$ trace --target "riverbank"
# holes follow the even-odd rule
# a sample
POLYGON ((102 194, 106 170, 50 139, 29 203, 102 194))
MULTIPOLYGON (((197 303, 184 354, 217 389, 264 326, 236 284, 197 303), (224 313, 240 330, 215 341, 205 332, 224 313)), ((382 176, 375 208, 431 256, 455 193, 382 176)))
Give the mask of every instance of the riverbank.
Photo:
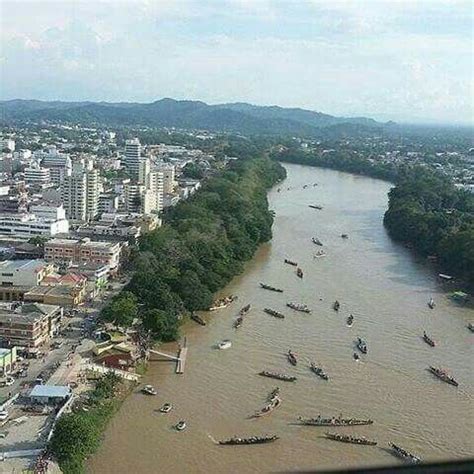
MULTIPOLYGON (((388 183, 329 170, 289 165, 287 182, 269 192, 270 208, 276 212, 272 240, 262 245, 242 272, 218 294, 238 294, 239 302, 215 313, 199 313, 207 322, 206 328, 189 321, 183 327, 190 348, 185 376, 175 376, 173 362, 151 361, 143 381, 158 388, 157 398, 133 393, 109 424, 98 452, 87 464, 88 472, 123 473, 133 469, 145 474, 157 472, 224 473, 237 471, 244 473, 394 464, 399 461, 384 449, 391 440, 427 460, 468 457, 473 452, 467 441, 472 428, 465 418, 472 400, 473 378, 466 360, 470 351, 470 334, 466 327, 473 311, 453 305, 445 296, 428 262, 415 259, 410 251, 390 240, 381 222, 387 205, 388 183), (381 448, 363 448, 322 440, 318 428, 295 425, 298 416, 337 415, 341 412, 348 417, 370 417, 376 421, 371 427, 347 428, 347 432, 377 439, 381 448), (250 447, 224 448, 213 444, 208 435, 215 439, 262 434, 278 434, 283 438, 272 445, 250 447), (254 421, 247 418, 265 403, 267 395, 278 384, 281 389, 282 405, 270 415, 254 421), (425 369, 434 363, 448 367, 461 383, 459 390, 437 381, 425 369), (299 378, 294 384, 282 384, 257 375, 262 369, 294 374, 299 378), (359 334, 369 343, 369 353, 360 364, 353 361, 354 341, 359 334), (296 314, 285 307, 288 301, 304 302, 314 310, 311 315, 296 314), (331 378, 328 382, 316 378, 307 367, 310 360, 318 361, 331 378), (238 331, 231 327, 239 308, 249 303, 253 306, 238 331), (310 237, 314 235, 322 240, 327 257, 313 260, 315 249, 310 237), (304 271, 304 279, 297 278, 294 268, 283 263, 284 257, 296 260, 304 271), (433 350, 421 340, 425 329, 440 343, 433 350), (289 366, 285 354, 291 348, 301 359, 296 367, 289 366), (214 344, 223 339, 232 339, 232 349, 218 352, 214 344), (286 314, 283 321, 262 312, 266 306, 286 314), (259 281, 284 289, 283 295, 261 289, 259 281), (165 402, 173 403, 173 410, 166 416, 155 411, 165 402), (181 418, 187 422, 187 430, 179 434, 172 427, 181 418), (354 328, 347 328, 345 321, 350 312, 355 316, 354 328), (433 311, 426 304, 432 295, 438 303, 433 311), (336 314, 331 305, 337 298, 342 305, 336 314), (322 212, 309 208, 308 203, 322 204, 322 212), (303 185, 316 182, 320 185, 303 189, 303 185), (350 235, 348 240, 339 238, 342 233, 350 235)), ((175 343, 161 345, 162 351, 172 353, 175 343)))
POLYGON ((318 155, 299 150, 289 149, 272 155, 272 159, 308 166, 327 168, 385 180, 395 185, 389 194, 389 202, 384 217, 384 223, 392 238, 405 244, 422 256, 437 259, 442 273, 450 273, 458 279, 457 287, 472 292, 474 284, 474 195, 466 191, 459 190, 444 176, 420 166, 414 168, 377 163, 362 157, 347 156, 337 152, 318 155))

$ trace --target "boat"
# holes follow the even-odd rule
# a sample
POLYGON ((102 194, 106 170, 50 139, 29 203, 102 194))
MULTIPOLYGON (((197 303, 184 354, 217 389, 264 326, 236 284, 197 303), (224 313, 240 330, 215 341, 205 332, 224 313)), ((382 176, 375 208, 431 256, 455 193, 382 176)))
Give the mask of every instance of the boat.
POLYGON ((340 305, 340 303, 337 299, 333 304, 333 308, 335 311, 339 311, 340 305))
POLYGON ((321 378, 325 380, 329 380, 329 377, 324 371, 321 367, 316 366, 314 362, 311 362, 310 367, 311 370, 317 375, 321 378))
POLYGON ((263 444, 275 441, 279 439, 279 437, 275 435, 269 436, 253 436, 245 438, 237 437, 230 438, 226 440, 217 441, 219 445, 246 445, 259 444, 263 444))
POLYGON ((256 418, 267 415, 280 406, 282 401, 279 396, 280 389, 277 387, 271 392, 267 398, 267 404, 259 411, 254 414, 251 418, 256 418))
POLYGON ((175 425, 175 429, 178 431, 182 431, 186 429, 186 425, 185 421, 181 420, 175 425))
POLYGON ((239 316, 235 321, 233 325, 234 328, 236 329, 240 327, 242 325, 243 321, 243 317, 241 316, 239 316))
POLYGON ((322 206, 318 205, 307 205, 311 208, 318 210, 322 210, 323 208, 322 206))
POLYGON ((305 418, 299 417, 298 419, 301 424, 311 426, 335 426, 339 427, 350 426, 357 426, 368 425, 373 424, 373 420, 369 419, 344 418, 340 415, 327 418, 322 417, 319 415, 315 418, 305 418))
POLYGON ((276 292, 282 293, 283 291, 283 290, 263 283, 260 283, 260 286, 261 288, 276 292))
POLYGON ((264 308, 264 312, 278 318, 283 319, 286 317, 281 313, 272 309, 268 308, 264 308))
POLYGON ((237 299, 237 296, 231 295, 229 295, 229 296, 221 298, 215 301, 211 307, 210 306, 209 311, 213 311, 225 308, 228 306, 237 299))
POLYGON ((467 328, 472 332, 474 332, 474 324, 472 323, 468 323, 467 328))
POLYGON ((421 462, 421 458, 409 452, 397 445, 393 443, 389 443, 389 445, 392 449, 394 454, 399 457, 413 464, 417 464, 421 462))
POLYGON ((430 366, 429 368, 430 372, 431 372, 443 381, 447 383, 457 387, 459 385, 458 382, 443 369, 430 366))
POLYGON ((367 354, 368 350, 367 345, 365 341, 359 337, 358 336, 357 344, 356 342, 357 347, 363 354, 367 354))
POLYGON ((313 258, 321 258, 326 256, 326 254, 323 250, 319 250, 314 256, 313 254, 313 258))
POLYGON ((441 279, 447 281, 451 281, 453 278, 453 276, 441 273, 439 273, 438 276, 441 279))
POLYGON ((347 318, 346 323, 348 327, 352 327, 354 319, 354 317, 351 313, 350 316, 347 318))
POLYGON ((341 234, 341 238, 346 239, 350 238, 349 237, 348 234, 341 234))
POLYGON ((291 365, 296 366, 297 364, 297 357, 295 353, 294 353, 290 350, 289 349, 287 355, 288 361, 289 361, 291 365))
POLYGON ((297 262, 295 262, 285 258, 284 261, 284 263, 294 266, 297 266, 298 265, 297 262))
POLYGON ((323 246, 322 242, 318 239, 314 237, 312 237, 312 242, 317 245, 322 246, 323 246))
POLYGON ((160 409, 159 411, 162 413, 169 413, 171 411, 172 407, 173 406, 169 403, 165 403, 160 409))
POLYGON ((260 371, 259 375, 284 381, 292 382, 297 380, 297 377, 293 376, 289 376, 289 375, 272 372, 266 371, 260 371))
POLYGON ((296 273, 299 278, 303 278, 303 273, 302 269, 298 267, 296 273))
POLYGON ((157 395, 157 392, 155 388, 151 385, 145 385, 141 390, 142 393, 148 395, 157 395))
POLYGON ((233 345, 232 344, 231 340, 226 339, 218 343, 217 347, 219 348, 217 349, 224 350, 229 348, 233 345))
POLYGON ((360 356, 358 354, 354 352, 353 355, 354 360, 358 361, 360 358, 360 356))
POLYGON ((206 326, 206 322, 197 314, 198 313, 192 312, 190 318, 199 324, 203 326, 206 326))
POLYGON ((248 313, 251 307, 251 304, 249 304, 245 306, 239 311, 239 316, 243 316, 248 313))
POLYGON ((337 441, 348 443, 363 445, 368 445, 373 446, 377 445, 377 441, 371 440, 364 437, 357 437, 349 435, 345 435, 337 433, 325 433, 326 438, 337 441))
POLYGON ((296 310, 294 311, 298 311, 306 313, 311 313, 311 310, 304 304, 300 304, 289 302, 291 303, 287 303, 287 307, 291 307, 289 308, 296 310))
POLYGON ((435 347, 435 343, 433 339, 428 336, 426 332, 424 332, 423 335, 423 339, 426 343, 432 347, 435 347))
POLYGON ((428 303, 428 306, 432 309, 434 309, 436 304, 435 303, 434 299, 432 297, 428 303))

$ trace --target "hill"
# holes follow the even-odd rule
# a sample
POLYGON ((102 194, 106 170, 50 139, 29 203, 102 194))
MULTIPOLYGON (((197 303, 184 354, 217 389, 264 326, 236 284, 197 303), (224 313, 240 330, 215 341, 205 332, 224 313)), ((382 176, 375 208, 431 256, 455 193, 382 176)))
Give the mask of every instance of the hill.
POLYGON ((321 132, 322 128, 337 126, 353 131, 354 127, 359 128, 378 128, 381 124, 372 119, 361 117, 349 118, 337 117, 318 112, 296 108, 286 108, 275 106, 258 106, 242 103, 211 105, 199 101, 177 100, 167 98, 150 103, 67 102, 54 101, 20 100, 0 101, 0 116, 3 122, 38 122, 43 121, 76 123, 86 125, 170 127, 193 129, 206 129, 216 131, 250 134, 257 133, 314 136, 321 132))

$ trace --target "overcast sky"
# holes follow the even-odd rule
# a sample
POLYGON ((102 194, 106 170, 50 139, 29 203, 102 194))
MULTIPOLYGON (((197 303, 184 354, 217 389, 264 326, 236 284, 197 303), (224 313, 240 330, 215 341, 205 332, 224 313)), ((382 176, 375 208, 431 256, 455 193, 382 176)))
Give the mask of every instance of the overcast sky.
POLYGON ((364 115, 384 120, 425 120, 449 123, 473 123, 473 2, 452 0, 386 0, 327 0, 161 0, 83 1, 1 0, 0 95, 2 99, 23 98, 70 100, 138 101, 149 102, 165 97, 202 100, 211 103, 242 101, 265 105, 296 106, 344 116, 364 115))

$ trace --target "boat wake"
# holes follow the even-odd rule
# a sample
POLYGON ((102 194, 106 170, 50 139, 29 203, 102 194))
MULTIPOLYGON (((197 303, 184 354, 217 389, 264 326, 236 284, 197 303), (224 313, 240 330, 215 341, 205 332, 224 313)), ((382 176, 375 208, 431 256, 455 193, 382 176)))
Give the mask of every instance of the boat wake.
POLYGON ((211 439, 214 444, 219 445, 219 443, 215 438, 214 439, 212 435, 208 433, 208 437, 211 439))

